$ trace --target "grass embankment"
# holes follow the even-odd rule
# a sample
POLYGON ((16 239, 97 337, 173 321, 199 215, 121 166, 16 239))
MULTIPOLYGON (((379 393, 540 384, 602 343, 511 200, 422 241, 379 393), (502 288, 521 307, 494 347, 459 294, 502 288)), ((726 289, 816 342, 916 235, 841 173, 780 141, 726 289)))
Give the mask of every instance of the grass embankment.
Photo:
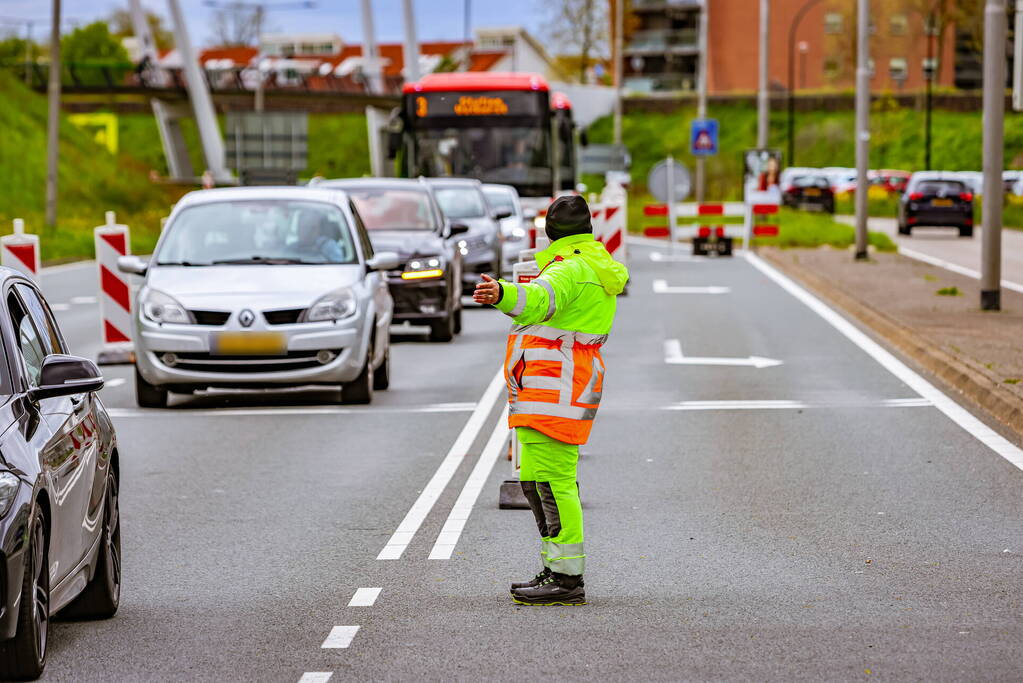
MULTIPOLYGON (((780 227, 778 236, 770 238, 758 238, 754 241, 758 244, 788 248, 800 247, 813 248, 827 245, 838 248, 847 248, 853 245, 855 240, 855 232, 854 227, 835 222, 830 214, 806 212, 787 208, 782 208, 779 214, 778 221, 780 227)), ((868 243, 880 252, 896 251, 896 245, 887 234, 878 232, 868 232, 868 243)))
POLYGON ((46 160, 46 102, 44 97, 29 90, 5 73, 0 73, 0 97, 5 103, 0 109, 0 168, 4 169, 0 189, 0 233, 10 233, 12 218, 25 218, 27 232, 41 234, 41 258, 48 262, 93 256, 94 251, 92 228, 103 223, 105 210, 116 211, 118 221, 131 226, 133 249, 139 253, 151 249, 159 233, 160 217, 167 213, 176 196, 174 189, 152 184, 148 177, 149 167, 125 155, 113 156, 89 135, 62 119, 60 125, 60 154, 58 174, 59 199, 57 227, 44 227, 46 160))

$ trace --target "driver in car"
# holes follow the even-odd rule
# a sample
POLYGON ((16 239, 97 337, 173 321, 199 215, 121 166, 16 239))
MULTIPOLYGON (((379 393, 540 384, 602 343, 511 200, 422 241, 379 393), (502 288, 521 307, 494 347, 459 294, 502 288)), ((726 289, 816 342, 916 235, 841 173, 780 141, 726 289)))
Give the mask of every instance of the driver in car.
POLYGON ((313 257, 317 262, 336 263, 343 263, 344 259, 341 249, 337 241, 329 238, 327 234, 330 227, 323 216, 312 212, 308 212, 300 216, 297 227, 297 239, 291 246, 292 250, 306 257, 313 257))

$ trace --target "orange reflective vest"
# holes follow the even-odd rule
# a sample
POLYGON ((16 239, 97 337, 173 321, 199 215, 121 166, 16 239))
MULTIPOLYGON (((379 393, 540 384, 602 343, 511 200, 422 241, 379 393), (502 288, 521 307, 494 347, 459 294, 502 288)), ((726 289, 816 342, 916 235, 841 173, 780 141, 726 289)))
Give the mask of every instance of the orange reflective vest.
POLYGON ((565 443, 584 444, 588 439, 601 397, 605 367, 599 349, 607 341, 607 335, 592 335, 535 324, 513 326, 508 338, 504 368, 510 406, 509 427, 530 427, 565 443))

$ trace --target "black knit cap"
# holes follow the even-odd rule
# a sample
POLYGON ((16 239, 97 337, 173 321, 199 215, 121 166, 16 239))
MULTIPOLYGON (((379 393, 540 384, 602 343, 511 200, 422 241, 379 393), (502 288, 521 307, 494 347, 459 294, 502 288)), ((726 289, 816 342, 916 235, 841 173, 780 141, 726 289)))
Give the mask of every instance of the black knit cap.
POLYGON ((590 210, 583 197, 576 195, 567 195, 555 199, 549 207, 546 214, 545 230, 548 237, 552 242, 571 235, 592 233, 592 227, 590 210))

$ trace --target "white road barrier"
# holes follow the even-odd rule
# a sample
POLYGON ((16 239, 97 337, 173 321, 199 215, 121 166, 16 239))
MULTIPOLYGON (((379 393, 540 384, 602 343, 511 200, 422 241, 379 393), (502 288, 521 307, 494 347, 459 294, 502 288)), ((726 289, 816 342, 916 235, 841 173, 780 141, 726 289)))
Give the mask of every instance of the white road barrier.
POLYGON ((131 290, 127 275, 120 272, 117 267, 117 258, 130 254, 129 226, 115 223, 115 213, 109 210, 106 214, 106 223, 94 229, 95 248, 101 294, 100 298, 101 336, 104 346, 98 355, 98 364, 128 364, 134 362, 134 352, 131 337, 131 290))
POLYGON ((38 235, 24 233, 24 220, 16 217, 13 221, 13 234, 0 237, 0 265, 18 270, 34 280, 38 280, 40 269, 40 244, 38 235))

